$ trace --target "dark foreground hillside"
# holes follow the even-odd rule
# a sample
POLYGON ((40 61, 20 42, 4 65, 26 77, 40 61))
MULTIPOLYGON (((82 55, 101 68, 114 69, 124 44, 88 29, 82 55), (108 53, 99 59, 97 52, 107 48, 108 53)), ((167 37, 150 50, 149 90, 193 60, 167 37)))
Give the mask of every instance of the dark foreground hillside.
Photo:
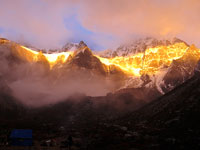
POLYGON ((47 147, 47 141, 52 140, 56 143, 49 145, 49 149, 60 149, 60 147, 65 147, 64 142, 70 134, 73 138, 74 142, 73 143, 72 149, 87 149, 92 150, 96 149, 101 150, 149 150, 161 150, 182 149, 191 150, 200 149, 200 79, 197 73, 194 77, 165 95, 140 108, 135 111, 126 111, 111 106, 112 103, 101 103, 97 100, 102 100, 102 98, 95 98, 80 96, 79 100, 71 98, 72 99, 61 103, 40 108, 26 108, 7 94, 1 93, 1 107, 0 122, 1 146, 8 149, 15 149, 10 146, 5 146, 7 140, 9 140, 8 136, 11 130, 15 128, 20 129, 33 129, 34 144, 33 149, 41 149, 47 147))
POLYGON ((182 85, 167 94, 145 106, 137 111, 124 116, 119 119, 115 120, 116 124, 127 127, 127 133, 125 133, 124 137, 127 137, 129 142, 127 142, 130 147, 134 147, 137 149, 185 149, 200 149, 200 87, 200 81, 199 74, 196 74, 195 76, 182 85))

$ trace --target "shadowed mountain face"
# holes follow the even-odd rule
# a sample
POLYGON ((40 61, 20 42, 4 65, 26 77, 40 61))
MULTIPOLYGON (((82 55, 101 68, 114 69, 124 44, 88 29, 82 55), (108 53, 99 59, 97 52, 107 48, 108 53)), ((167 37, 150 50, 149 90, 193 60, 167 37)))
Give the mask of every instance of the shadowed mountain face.
POLYGON ((135 95, 132 89, 130 94, 128 94, 122 90, 116 94, 103 97, 86 97, 78 94, 76 98, 72 97, 67 100, 67 101, 41 108, 30 109, 24 108, 21 104, 17 103, 14 98, 7 95, 1 94, 1 103, 3 99, 10 102, 0 106, 0 107, 6 109, 1 109, 1 124, 7 125, 7 127, 24 128, 31 128, 43 134, 49 134, 46 125, 50 128, 54 130, 54 134, 60 133, 59 127, 63 126, 71 132, 74 136, 78 134, 81 141, 83 142, 79 148, 87 147, 89 149, 123 149, 128 150, 132 148, 139 149, 148 149, 152 150, 156 149, 161 150, 176 149, 199 149, 200 125, 199 114, 200 116, 200 102, 199 97, 200 85, 199 64, 195 70, 195 75, 184 83, 174 89, 168 93, 153 101, 145 105, 140 101, 134 101, 136 93, 141 97, 140 90, 135 90, 135 95), (90 142, 84 143, 85 137, 90 142), (11 117, 15 115, 15 119, 11 117), (136 112, 132 110, 137 109, 136 112))
POLYGON ((183 83, 194 75, 194 73, 195 67, 196 67, 199 60, 199 52, 197 48, 193 45, 187 50, 187 51, 180 59, 174 60, 170 67, 169 68, 164 78, 163 77, 165 87, 163 87, 163 90, 168 89, 169 92, 170 87, 168 86, 175 87, 183 83))
POLYGON ((200 73, 195 71, 195 75, 190 79, 167 94, 148 104, 136 111, 128 114, 116 120, 113 124, 117 124, 120 126, 127 126, 128 130, 133 131, 130 135, 129 140, 133 147, 139 148, 143 147, 145 149, 199 149, 200 147, 199 143, 200 131, 200 121, 199 117, 200 113, 200 77, 200 73), (144 145, 137 146, 137 143, 143 143, 144 145))
POLYGON ((1 77, 5 80, 7 85, 11 89, 13 96, 20 100, 26 104, 36 106, 48 104, 53 103, 64 100, 68 97, 77 93, 82 93, 88 95, 94 96, 105 95, 110 92, 114 91, 120 88, 123 84, 127 76, 119 67, 113 66, 108 67, 102 63, 101 63, 99 59, 93 55, 90 49, 81 41, 79 45, 77 50, 73 54, 69 56, 67 61, 64 63, 58 61, 58 63, 52 67, 49 64, 47 60, 46 55, 41 52, 35 52, 30 51, 20 45, 13 42, 8 41, 0 45, 0 49, 2 54, 0 57, 2 58, 0 62, 3 67, 0 69, 0 73, 1 77), (37 53, 37 57, 33 54, 37 53))

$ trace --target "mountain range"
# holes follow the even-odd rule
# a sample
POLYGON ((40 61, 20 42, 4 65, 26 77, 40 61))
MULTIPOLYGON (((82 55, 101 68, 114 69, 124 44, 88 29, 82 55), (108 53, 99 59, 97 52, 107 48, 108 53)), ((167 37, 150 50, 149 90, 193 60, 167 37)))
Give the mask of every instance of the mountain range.
POLYGON ((33 52, 30 49, 19 44, 2 38, 0 41, 0 124, 1 129, 26 128, 31 128, 38 133, 37 140, 46 140, 48 134, 57 139, 64 133, 71 133, 75 139, 75 148, 80 149, 121 149, 125 150, 136 149, 162 150, 181 149, 199 149, 200 130, 199 117, 200 113, 199 94, 200 72, 199 49, 193 45, 189 45, 185 42, 176 38, 174 40, 162 41, 151 38, 136 41, 137 44, 122 45, 110 54, 106 52, 98 55, 88 48, 88 47, 83 41, 78 44, 66 44, 59 52, 72 52, 64 62, 62 57, 57 57, 56 63, 51 65, 48 58, 52 58, 43 52, 37 50, 33 52), (131 75, 125 71, 118 64, 105 64, 100 58, 108 58, 108 60, 115 58, 124 58, 141 53, 146 53, 153 48, 159 49, 159 45, 164 50, 168 48, 173 48, 175 43, 185 43, 181 45, 187 48, 182 55, 167 65, 160 66, 156 73, 152 73, 145 72, 139 76, 131 75))
MULTIPOLYGON (((127 92, 132 93, 131 91, 147 91, 147 93, 154 91, 151 95, 155 95, 152 98, 147 94, 137 96, 137 94, 133 95, 139 99, 145 101, 150 101, 170 91, 174 88, 191 78, 194 74, 194 70, 200 57, 198 48, 193 45, 190 46, 185 42, 179 39, 175 38, 171 40, 157 40, 154 38, 144 38, 136 41, 130 44, 121 46, 111 53, 108 59, 115 54, 119 57, 123 57, 125 58, 135 54, 147 52, 148 49, 162 46, 161 51, 171 45, 178 43, 184 43, 184 45, 187 49, 180 58, 173 60, 168 66, 164 65, 160 67, 156 73, 143 73, 139 76, 134 76, 129 74, 117 65, 113 64, 108 65, 101 61, 100 57, 107 57, 109 56, 98 55, 92 52, 82 40, 79 44, 66 44, 62 49, 67 52, 74 49, 73 54, 70 54, 65 63, 62 62, 62 57, 58 57, 53 67, 49 65, 48 58, 43 52, 34 52, 30 51, 16 43, 2 38, 0 43, 1 54, 1 66, 3 66, 1 70, 1 76, 2 80, 6 81, 8 87, 16 93, 21 93, 20 96, 16 94, 18 99, 22 98, 25 94, 23 93, 24 89, 19 90, 16 86, 30 87, 30 90, 27 90, 27 93, 33 93, 30 91, 33 87, 29 85, 34 79, 35 83, 40 82, 34 86, 41 86, 43 90, 48 92, 39 91, 35 93, 45 98, 51 96, 45 86, 55 86, 51 90, 59 90, 54 88, 55 87, 59 87, 60 95, 64 95, 64 96, 53 95, 52 104, 56 98, 63 99, 76 93, 82 93, 91 96, 101 96, 106 95, 109 93, 114 94, 127 92), (66 97, 63 83, 71 85, 70 89, 66 88, 69 92, 66 97), (86 87, 81 88, 79 82, 86 87), (50 80, 53 84, 49 84, 50 80)), ((158 58, 150 58, 154 60, 158 58)), ((26 95, 24 99, 28 99, 26 95)), ((145 56, 146 60, 149 57, 145 56)), ((154 53, 151 57, 155 55, 154 53)))

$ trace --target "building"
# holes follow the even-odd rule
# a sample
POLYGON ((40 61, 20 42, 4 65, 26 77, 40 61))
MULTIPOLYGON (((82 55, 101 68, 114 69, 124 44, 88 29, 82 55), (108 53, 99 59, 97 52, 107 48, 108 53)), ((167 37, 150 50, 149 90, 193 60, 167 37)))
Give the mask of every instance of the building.
POLYGON ((32 146, 33 142, 32 134, 32 130, 26 129, 16 129, 12 130, 12 131, 10 135, 10 145, 15 146, 32 146))

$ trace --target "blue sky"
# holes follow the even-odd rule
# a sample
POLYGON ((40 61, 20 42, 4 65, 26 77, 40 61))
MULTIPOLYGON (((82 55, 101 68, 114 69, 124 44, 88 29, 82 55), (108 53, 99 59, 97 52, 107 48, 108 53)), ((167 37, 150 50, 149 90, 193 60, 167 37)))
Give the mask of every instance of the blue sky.
POLYGON ((78 43, 83 40, 91 49, 96 50, 100 50, 105 49, 108 47, 102 43, 102 41, 98 40, 99 38, 109 40, 113 40, 114 38, 108 34, 103 34, 100 32, 93 31, 88 28, 84 27, 78 17, 78 5, 66 5, 69 3, 62 1, 61 5, 60 3, 49 2, 44 0, 21 0, 17 3, 10 0, 0 0, 0 36, 7 38, 14 41, 19 42, 29 43, 34 47, 51 49, 52 48, 59 48, 68 42, 74 42, 78 43))
POLYGON ((116 37, 115 37, 108 33, 94 32, 86 28, 81 24, 77 18, 76 14, 74 14, 69 17, 64 19, 65 24, 66 28, 66 29, 70 30, 73 34, 71 38, 70 39, 71 42, 75 42, 77 43, 82 40, 92 49, 97 50, 102 50, 107 48, 106 45, 101 44, 103 43, 98 43, 98 41, 97 39, 101 37, 103 39, 107 41, 113 42, 112 41, 116 40, 116 37))
POLYGON ((3 29, 1 27, 0 30, 0 34, 3 33, 3 29))
MULTIPOLYGON (((74 34, 65 42, 70 42, 79 43, 82 39, 91 49, 100 50, 107 48, 95 42, 96 41, 91 38, 97 36, 97 34, 83 27, 79 21, 77 20, 76 15, 72 15, 72 16, 65 18, 63 18, 66 29, 71 31, 74 34)), ((4 30, 1 26, 0 28, 0 35, 4 35, 5 32, 9 32, 10 35, 11 31, 13 35, 20 35, 20 32, 14 29, 10 29, 10 31, 6 30, 4 30)), ((23 33, 21 33, 21 37, 22 35, 23 37, 23 33)), ((29 36, 28 38, 30 38, 29 36)))
POLYGON ((75 15, 71 15, 71 16, 64 19, 64 24, 65 22, 66 29, 71 30, 69 31, 73 32, 73 35, 69 40, 72 42, 78 43, 79 42, 82 40, 92 49, 101 50, 105 48, 103 45, 100 45, 95 42, 92 38, 92 37, 96 36, 96 33, 93 32, 83 27, 79 21, 78 20, 76 15, 74 14, 75 15))
MULTIPOLYGON (((102 50, 107 48, 106 46, 102 44, 97 42, 96 39, 92 39, 95 37, 101 36, 103 38, 109 40, 113 40, 115 39, 112 35, 99 33, 91 31, 83 26, 79 21, 77 18, 76 14, 73 14, 73 15, 66 17, 63 18, 63 20, 66 30, 68 30, 72 33, 73 33, 70 37, 66 42, 80 43, 78 42, 83 41, 92 49, 95 50, 102 50)), ((4 30, 3 27, 0 26, 0 35, 4 35, 5 31, 6 33, 5 35, 9 37, 11 33, 13 36, 22 37, 23 35, 23 39, 25 38, 33 40, 35 39, 31 37, 31 34, 30 37, 26 37, 27 33, 24 33, 19 31, 14 28, 4 30)))

